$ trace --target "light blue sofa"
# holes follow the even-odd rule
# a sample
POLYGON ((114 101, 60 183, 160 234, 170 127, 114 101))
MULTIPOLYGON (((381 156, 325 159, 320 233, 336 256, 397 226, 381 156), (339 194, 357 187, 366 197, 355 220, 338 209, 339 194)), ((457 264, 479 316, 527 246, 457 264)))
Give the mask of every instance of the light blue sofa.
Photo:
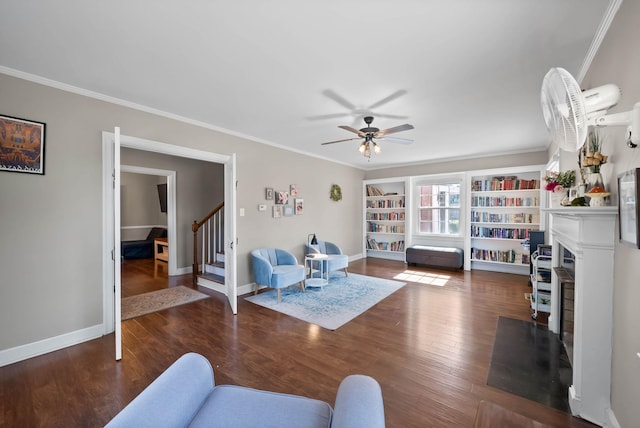
POLYGON ((281 289, 299 283, 301 284, 301 289, 304 290, 305 271, 304 266, 298 264, 297 260, 294 255, 282 249, 270 248, 255 249, 251 253, 252 265, 255 283, 254 292, 256 294, 260 286, 264 286, 277 289, 277 302, 279 303, 281 299, 281 289))
POLYGON ((327 255, 327 259, 325 259, 326 267, 326 271, 330 273, 331 271, 344 270, 345 276, 349 276, 347 270, 349 261, 348 256, 343 253, 339 246, 331 242, 318 240, 318 245, 305 244, 306 254, 310 254, 319 253, 327 255))
POLYGON ((385 426, 384 408, 380 386, 373 378, 361 375, 352 375, 345 378, 339 386, 334 410, 325 402, 300 396, 264 391, 232 385, 215 386, 213 370, 208 360, 200 354, 189 353, 182 356, 143 391, 106 425, 107 428, 181 427, 240 428, 289 428, 381 428, 385 426))

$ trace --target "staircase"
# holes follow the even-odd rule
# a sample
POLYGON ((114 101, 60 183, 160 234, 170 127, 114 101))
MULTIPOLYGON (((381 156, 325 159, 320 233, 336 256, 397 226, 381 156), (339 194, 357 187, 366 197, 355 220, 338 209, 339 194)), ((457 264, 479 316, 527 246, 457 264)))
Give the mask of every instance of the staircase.
POLYGON ((193 237, 193 249, 194 259, 192 267, 193 284, 203 286, 224 293, 225 274, 224 265, 224 201, 216 207, 200 221, 194 221, 192 225, 193 237))

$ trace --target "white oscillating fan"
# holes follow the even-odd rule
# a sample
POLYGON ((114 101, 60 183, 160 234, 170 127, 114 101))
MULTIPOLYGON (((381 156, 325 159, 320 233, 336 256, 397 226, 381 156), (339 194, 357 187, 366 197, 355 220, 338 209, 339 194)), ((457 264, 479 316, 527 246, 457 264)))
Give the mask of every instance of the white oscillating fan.
POLYGON ((636 103, 633 110, 621 113, 606 115, 606 111, 617 104, 621 94, 620 90, 614 83, 601 86, 582 92, 577 82, 569 72, 562 68, 557 67, 550 70, 544 77, 541 92, 541 102, 545 122, 553 140, 561 149, 569 151, 578 151, 587 139, 588 126, 627 126, 629 131, 628 138, 628 146, 635 147, 640 141, 640 103, 636 103))

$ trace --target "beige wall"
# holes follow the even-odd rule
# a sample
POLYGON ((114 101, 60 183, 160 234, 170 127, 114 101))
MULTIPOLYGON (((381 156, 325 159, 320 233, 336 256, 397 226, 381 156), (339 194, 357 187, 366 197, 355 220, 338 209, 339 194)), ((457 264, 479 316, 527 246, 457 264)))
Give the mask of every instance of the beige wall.
POLYGON ((121 224, 124 229, 120 232, 122 241, 131 240, 144 240, 149 233, 150 227, 130 229, 126 227, 150 226, 167 225, 167 214, 160 211, 160 205, 157 187, 158 184, 166 182, 166 178, 153 175, 123 172, 121 175, 121 224))
POLYGON ((251 283, 249 252, 256 247, 273 246, 291 250, 300 258, 308 232, 316 232, 320 238, 337 241, 349 255, 361 254, 361 183, 364 173, 360 170, 286 151, 204 128, 52 88, 5 75, 0 75, 0 113, 46 122, 46 176, 0 172, 0 325, 12 327, 0 329, 0 353, 20 346, 100 327, 103 321, 102 258, 102 133, 119 125, 124 135, 226 155, 237 153, 238 207, 246 209, 246 216, 237 218, 238 244, 238 286, 251 283), (306 206, 304 215, 290 218, 272 219, 270 210, 271 204, 264 200, 264 187, 286 189, 291 184, 299 184, 306 206), (342 185, 344 199, 340 203, 329 200, 330 185, 334 183, 342 185), (258 212, 257 207, 260 203, 269 205, 269 212, 258 212))
MULTIPOLYGON (((638 307, 640 301, 640 250, 617 243, 615 251, 614 296, 613 318, 612 408, 621 427, 637 427, 640 420, 640 409, 638 398, 640 394, 640 359, 637 355, 640 350, 640 311, 638 307)), ((586 89, 609 83, 616 83, 622 90, 622 96, 618 105, 609 111, 613 113, 631 110, 634 104, 640 101, 640 50, 637 43, 640 38, 640 2, 633 0, 624 0, 581 86, 586 89)), ((602 167, 601 171, 608 189, 617 193, 617 175, 625 171, 640 167, 640 148, 632 149, 625 147, 625 129, 621 127, 612 127, 603 130, 604 140, 603 153, 609 156, 610 162, 602 167)))

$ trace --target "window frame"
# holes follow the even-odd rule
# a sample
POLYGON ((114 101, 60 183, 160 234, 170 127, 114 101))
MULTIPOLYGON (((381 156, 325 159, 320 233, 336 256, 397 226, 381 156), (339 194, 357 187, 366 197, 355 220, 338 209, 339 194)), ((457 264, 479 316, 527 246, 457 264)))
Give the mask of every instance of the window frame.
MULTIPOLYGON (((413 211, 415 215, 414 228, 414 235, 421 237, 435 237, 458 238, 464 237, 464 206, 463 202, 464 194, 464 176, 460 175, 448 175, 444 176, 421 177, 413 182, 413 186, 415 209, 413 211), (457 233, 444 233, 422 232, 420 226, 422 222, 422 211, 424 208, 434 210, 446 210, 447 213, 454 211, 458 211, 458 229, 457 233), (459 186, 459 198, 457 207, 446 206, 442 207, 437 206, 432 208, 421 206, 421 187, 428 186, 438 186, 441 185, 455 185, 459 186)), ((448 196, 453 193, 447 193, 448 196)))

